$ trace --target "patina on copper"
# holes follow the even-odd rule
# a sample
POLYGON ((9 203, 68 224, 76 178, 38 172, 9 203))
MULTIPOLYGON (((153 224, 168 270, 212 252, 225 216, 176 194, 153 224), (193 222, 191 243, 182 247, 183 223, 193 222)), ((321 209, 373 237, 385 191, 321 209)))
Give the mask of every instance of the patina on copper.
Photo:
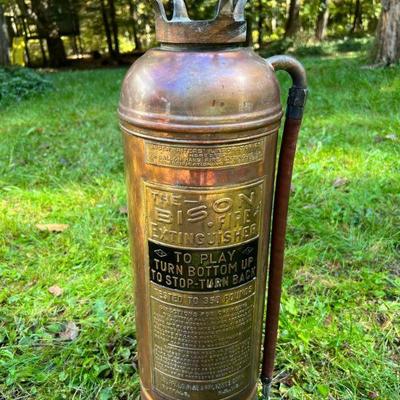
POLYGON ((267 389, 271 381, 276 342, 288 197, 296 141, 305 99, 305 74, 300 64, 291 58, 277 57, 265 61, 242 43, 246 40, 245 1, 220 1, 215 19, 208 21, 190 21, 183 0, 174 0, 174 15, 169 22, 160 1, 156 1, 157 37, 162 46, 150 50, 131 67, 123 83, 119 111, 124 140, 132 255, 133 259, 139 363, 142 400, 220 400, 224 399, 255 400, 259 378, 264 306, 278 133, 282 115, 279 88, 274 69, 287 69, 295 81, 289 99, 276 185, 269 285, 264 364, 262 379, 267 389))

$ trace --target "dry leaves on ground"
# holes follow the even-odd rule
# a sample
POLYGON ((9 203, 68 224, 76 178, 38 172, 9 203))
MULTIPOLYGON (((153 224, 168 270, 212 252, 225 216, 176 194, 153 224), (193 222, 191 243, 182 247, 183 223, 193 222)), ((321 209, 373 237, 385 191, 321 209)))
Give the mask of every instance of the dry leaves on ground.
POLYGON ((63 293, 63 289, 61 288, 57 285, 54 285, 50 287, 49 286, 48 290, 50 293, 57 297, 61 296, 63 293))
POLYGON ((69 225, 67 224, 36 224, 36 228, 43 232, 58 233, 60 233, 64 231, 69 228, 69 225))
POLYGON ((128 214, 128 210, 127 206, 121 206, 119 209, 119 213, 123 215, 127 215, 128 214))
POLYGON ((67 323, 65 327, 65 330, 59 334, 59 338, 62 340, 68 341, 72 341, 76 339, 78 337, 79 333, 79 327, 73 322, 71 321, 67 323))
POLYGON ((337 188, 345 186, 349 183, 349 180, 346 178, 338 177, 340 178, 336 178, 333 183, 333 187, 337 188))
POLYGON ((326 327, 331 325, 333 320, 333 318, 332 314, 328 314, 324 321, 324 324, 326 327))
POLYGON ((390 134, 383 136, 379 136, 379 135, 374 138, 375 143, 379 143, 385 141, 397 141, 398 138, 396 134, 392 133, 394 134, 390 134))

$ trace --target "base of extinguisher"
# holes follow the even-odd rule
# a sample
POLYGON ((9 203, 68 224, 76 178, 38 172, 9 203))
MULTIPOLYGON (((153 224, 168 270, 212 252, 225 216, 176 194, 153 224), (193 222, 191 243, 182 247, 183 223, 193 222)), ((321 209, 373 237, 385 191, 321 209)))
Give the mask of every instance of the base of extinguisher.
MULTIPOLYGON (((168 398, 163 396, 157 395, 159 396, 153 397, 142 385, 141 387, 141 392, 140 397, 136 400, 156 400, 165 399, 168 398)), ((257 392, 257 384, 253 389, 250 394, 240 398, 240 400, 256 400, 258 399, 257 392)))

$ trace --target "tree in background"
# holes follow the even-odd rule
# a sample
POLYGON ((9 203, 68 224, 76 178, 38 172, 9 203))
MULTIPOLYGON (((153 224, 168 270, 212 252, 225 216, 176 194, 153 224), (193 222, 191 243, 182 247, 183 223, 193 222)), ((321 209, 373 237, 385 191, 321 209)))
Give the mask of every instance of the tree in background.
POLYGON ((136 51, 141 51, 142 49, 141 43, 139 38, 137 22, 137 5, 136 3, 135 5, 133 0, 128 0, 129 10, 130 17, 132 18, 131 26, 132 32, 132 38, 134 42, 135 50, 136 51))
POLYGON ((120 54, 119 45, 118 30, 118 26, 116 18, 116 13, 114 0, 108 0, 109 6, 109 10, 111 25, 113 35, 114 43, 114 54, 117 58, 120 54))
POLYGON ((8 31, 5 17, 4 13, 4 9, 2 5, 0 3, 0 66, 6 66, 10 64, 9 51, 9 44, 8 31))
MULTIPOLYGON (((85 59, 91 55, 103 64, 107 64, 107 55, 121 62, 128 61, 123 55, 136 51, 140 52, 155 44, 153 4, 151 0, 0 0, 8 20, 12 19, 20 28, 11 30, 11 37, 16 37, 25 42, 26 59, 28 64, 39 65, 38 59, 45 65, 48 59, 53 67, 65 64, 66 56, 79 58, 83 55, 85 59), (74 24, 69 23, 74 20, 74 24)), ((277 46, 284 46, 278 51, 285 51, 293 40, 279 41, 285 37, 302 41, 314 38, 322 41, 327 33, 328 23, 330 37, 343 38, 353 33, 367 35, 376 32, 379 17, 381 0, 250 0, 246 8, 249 38, 255 40, 256 47, 263 49, 273 42, 278 40, 277 46)), ((185 0, 191 19, 208 19, 214 17, 217 0, 185 0)), ((171 15, 171 0, 162 0, 167 9, 167 14, 171 15)))
POLYGON ((285 31, 285 37, 290 37, 288 38, 294 37, 296 36, 301 26, 300 15, 301 0, 290 0, 289 12, 285 31))
POLYGON ((377 31, 377 36, 375 54, 375 63, 382 65, 388 65, 396 63, 400 60, 400 0, 382 0, 382 9, 377 31))
POLYGON ((321 0, 318 14, 317 19, 315 36, 317 40, 321 41, 325 38, 329 17, 329 0, 321 0))
POLYGON ((263 44, 263 24, 265 16, 264 11, 264 7, 263 2, 262 0, 258 0, 258 42, 259 48, 262 48, 263 44))
POLYGON ((110 25, 108 18, 106 5, 104 0, 100 0, 100 6, 103 22, 106 39, 108 48, 108 52, 110 56, 114 56, 113 42, 112 37, 110 25))
MULTIPOLYGON (((36 23, 40 36, 45 38, 47 45, 49 56, 49 62, 51 67, 59 67, 65 65, 67 60, 66 54, 59 27, 54 17, 60 5, 58 1, 54 0, 31 0, 31 11, 36 23)), ((20 0, 23 4, 24 0, 20 0)))
POLYGON ((355 6, 354 9, 353 23, 351 31, 353 34, 362 30, 363 16, 363 12, 362 7, 361 0, 356 0, 355 6))

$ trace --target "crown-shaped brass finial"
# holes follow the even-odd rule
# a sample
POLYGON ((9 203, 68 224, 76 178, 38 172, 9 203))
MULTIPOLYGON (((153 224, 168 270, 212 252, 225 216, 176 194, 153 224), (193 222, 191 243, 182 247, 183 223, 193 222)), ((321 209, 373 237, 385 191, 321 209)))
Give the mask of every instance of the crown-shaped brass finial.
POLYGON ((194 43, 203 44, 208 43, 212 44, 233 43, 246 42, 246 32, 247 24, 245 18, 244 11, 247 0, 219 0, 215 17, 210 20, 191 20, 188 14, 185 2, 184 0, 173 0, 173 16, 168 20, 162 0, 153 0, 156 17, 156 36, 158 41, 164 43, 194 43))

